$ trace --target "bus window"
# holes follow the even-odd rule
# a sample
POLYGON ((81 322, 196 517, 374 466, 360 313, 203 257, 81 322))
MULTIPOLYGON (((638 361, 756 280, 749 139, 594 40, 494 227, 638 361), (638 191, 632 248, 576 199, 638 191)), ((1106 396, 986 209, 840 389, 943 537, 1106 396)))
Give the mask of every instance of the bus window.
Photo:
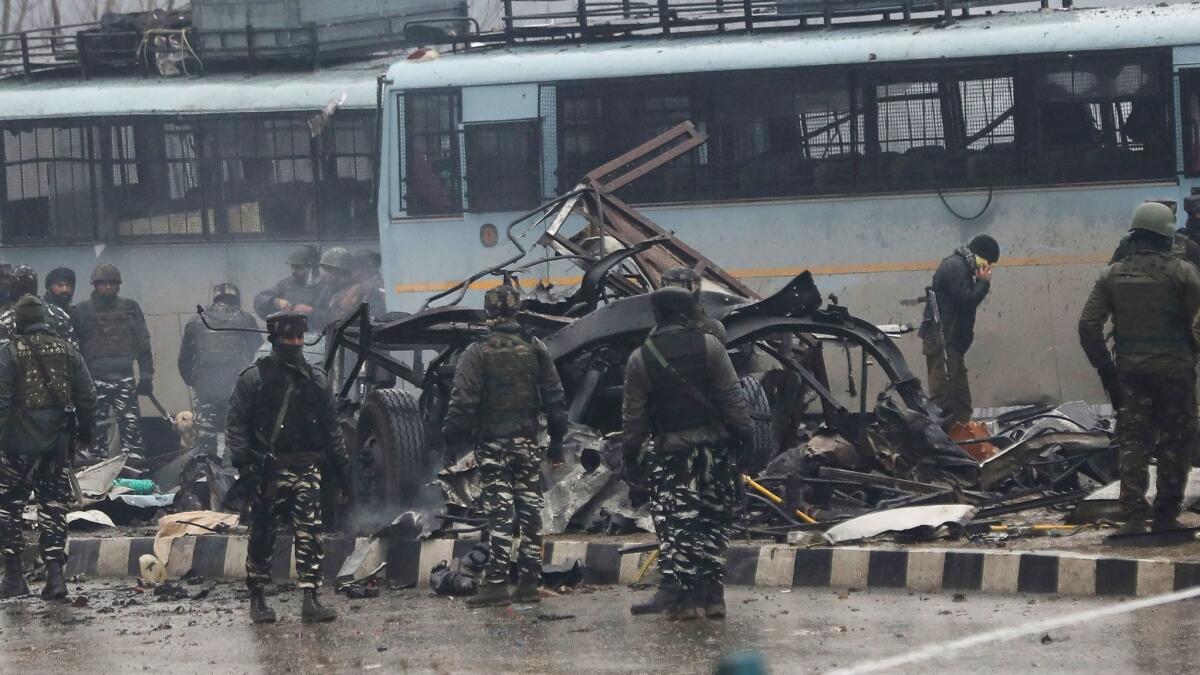
POLYGON ((28 240, 71 240, 90 239, 96 224, 97 189, 102 183, 95 157, 100 145, 100 130, 93 126, 45 126, 8 127, 0 136, 3 145, 5 193, 0 215, 5 242, 28 240))
POLYGON ((1090 180, 1125 180, 1168 177, 1172 174, 1173 157, 1165 81, 1167 69, 1162 59, 1139 56, 1066 58, 1041 64, 1031 69, 1035 132, 1030 136, 1036 161, 1030 166, 1033 179, 1045 182, 1076 182, 1090 180))
POLYGON ((368 111, 345 110, 337 113, 317 139, 320 161, 319 204, 322 236, 374 235, 377 227, 376 196, 373 187, 374 163, 377 157, 374 134, 374 115, 368 111))
POLYGON ((112 220, 115 234, 120 237, 162 236, 191 236, 204 234, 206 222, 212 222, 212 209, 205 209, 200 183, 196 125, 185 122, 170 122, 151 119, 134 122, 127 126, 106 127, 112 144, 114 161, 111 187, 104 196, 107 214, 112 220))
MULTIPOLYGON (((624 149, 633 148, 681 122, 691 120, 700 125, 705 124, 693 106, 692 81, 688 78, 681 77, 635 83, 625 82, 590 84, 585 87, 559 87, 557 96, 560 152, 558 182, 560 193, 569 190, 579 178, 599 165, 615 158, 624 149)), ((696 153, 689 153, 621 189, 620 195, 624 200, 642 203, 684 201, 697 198, 696 153)))
POLYGON ((272 234, 287 236, 311 236, 316 230, 313 159, 308 128, 301 117, 273 115, 222 119, 209 126, 209 158, 214 162, 216 178, 212 189, 217 232, 251 235, 272 234))
POLYGON ((537 120, 511 122, 471 124, 466 126, 466 191, 469 208, 475 211, 495 211, 526 210, 540 204, 540 124, 537 120))
POLYGON ((1200 69, 1190 69, 1181 71, 1179 75, 1180 89, 1180 110, 1182 125, 1183 166, 1185 174, 1191 176, 1200 175, 1200 69))
POLYGON ((448 92, 418 92, 406 94, 404 104, 405 143, 406 151, 404 176, 407 214, 414 215, 452 214, 462 211, 460 183, 460 155, 457 129, 461 118, 458 91, 448 92))

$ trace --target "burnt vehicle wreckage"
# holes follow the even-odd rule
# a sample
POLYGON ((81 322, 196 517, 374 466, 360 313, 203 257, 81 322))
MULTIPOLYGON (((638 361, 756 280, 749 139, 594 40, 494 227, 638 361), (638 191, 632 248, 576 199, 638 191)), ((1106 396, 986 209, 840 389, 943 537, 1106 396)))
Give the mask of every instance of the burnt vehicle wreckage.
POLYGON ((1030 409, 1001 421, 995 436, 971 441, 990 445, 996 456, 981 462, 944 431, 939 414, 888 332, 850 313, 833 299, 825 304, 811 274, 805 271, 766 298, 616 197, 613 192, 703 144, 707 137, 687 121, 589 173, 576 188, 508 224, 506 238, 518 250, 512 257, 428 299, 420 311, 372 322, 364 306, 344 321, 326 328, 326 365, 335 387, 352 462, 353 506, 333 520, 355 529, 376 529, 409 508, 437 514, 432 530, 448 536, 482 529, 471 457, 445 457, 440 432, 459 355, 487 329, 483 310, 459 306, 472 284, 513 283, 539 265, 571 263, 583 272, 579 285, 565 291, 540 285, 524 296, 518 320, 548 346, 563 381, 571 420, 566 466, 547 475, 545 528, 548 533, 568 531, 617 532, 650 528, 644 508, 633 508, 620 474, 621 391, 626 360, 654 325, 649 296, 669 268, 690 267, 702 277, 701 303, 707 315, 722 322, 756 429, 754 443, 738 459, 746 484, 740 521, 744 534, 783 540, 790 531, 820 529, 874 510, 947 503, 977 505, 981 516, 1050 507, 1083 499, 1084 487, 1111 482, 1113 454, 1104 420, 1078 421, 1051 409, 1030 409), (833 394, 825 357, 839 361, 845 352, 847 390, 859 400, 855 410, 833 394), (535 259, 521 237, 542 227, 535 244, 549 253, 535 259), (564 226, 582 221, 581 230, 568 237, 564 226), (868 392, 879 392, 870 407, 868 392))

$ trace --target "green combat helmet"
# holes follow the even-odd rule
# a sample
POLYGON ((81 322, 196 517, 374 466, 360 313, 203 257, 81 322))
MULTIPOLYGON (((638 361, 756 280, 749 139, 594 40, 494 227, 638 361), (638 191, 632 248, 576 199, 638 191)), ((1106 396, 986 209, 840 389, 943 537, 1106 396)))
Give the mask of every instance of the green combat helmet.
POLYGON ((501 285, 486 291, 484 299, 484 308, 488 318, 511 317, 515 315, 520 305, 520 294, 515 288, 505 285, 501 285))
POLYGON ((92 285, 101 282, 122 283, 121 273, 117 267, 110 263, 104 263, 97 266, 92 273, 91 279, 92 285))
POLYGON ((307 244, 298 247, 289 253, 286 262, 290 265, 314 267, 318 264, 320 257, 317 247, 307 244))
POLYGON ((691 268, 681 266, 669 269, 662 274, 661 279, 661 283, 663 287, 677 287, 682 288, 692 293, 695 297, 699 298, 701 290, 701 276, 691 268))
POLYGON ((1168 206, 1156 202, 1147 202, 1138 206, 1134 212, 1130 230, 1144 230, 1168 238, 1174 237, 1175 231, 1175 216, 1168 206))
POLYGON ((324 252, 320 258, 320 266, 344 272, 353 272, 355 268, 354 259, 353 255, 344 247, 332 247, 324 252))

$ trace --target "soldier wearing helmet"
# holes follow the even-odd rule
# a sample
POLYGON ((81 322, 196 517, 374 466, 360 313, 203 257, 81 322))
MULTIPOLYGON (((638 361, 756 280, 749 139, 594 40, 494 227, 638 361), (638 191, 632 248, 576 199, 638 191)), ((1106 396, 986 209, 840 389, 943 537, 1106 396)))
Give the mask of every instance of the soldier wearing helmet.
POLYGON ((183 380, 193 391, 193 410, 196 433, 196 446, 198 453, 219 456, 219 438, 224 432, 230 394, 239 373, 254 360, 254 356, 262 341, 256 320, 241 308, 240 290, 232 283, 221 283, 214 286, 211 304, 205 310, 203 320, 198 316, 191 319, 184 329, 178 360, 178 369, 183 380))
POLYGON ((689 267, 677 267, 668 270, 661 275, 661 282, 663 287, 678 287, 688 291, 694 296, 696 309, 694 320, 696 328, 719 339, 723 345, 726 341, 726 333, 724 325, 719 321, 708 316, 701 303, 701 276, 689 267))
POLYGON ((278 312, 267 317, 268 338, 273 349, 239 374, 231 399, 226 434, 227 449, 239 474, 236 491, 252 493, 248 520, 250 531, 246 562, 246 582, 250 592, 250 619, 255 623, 275 622, 276 614, 265 602, 265 587, 271 580, 277 525, 290 526, 294 531, 295 567, 302 598, 301 621, 308 623, 334 620, 338 612, 321 604, 317 594, 322 582, 321 503, 322 481, 331 482, 343 495, 347 494, 348 457, 326 374, 305 361, 303 349, 308 317, 298 312, 278 312))
POLYGON ((668 613, 673 619, 695 619, 701 609, 708 618, 724 618, 724 555, 732 522, 732 506, 740 478, 734 467, 736 449, 752 440, 752 426, 733 365, 721 341, 695 327, 695 299, 691 292, 667 286, 654 291, 650 299, 657 324, 640 348, 633 351, 627 362, 623 398, 623 448, 626 480, 635 486, 644 483, 647 472, 660 543, 659 555, 670 559, 659 590, 649 601, 632 606, 632 614, 668 613), (653 436, 653 457, 646 461, 644 445, 653 436))
POLYGON ((549 442, 546 458, 555 466, 563 461, 563 441, 568 427, 564 392, 552 358, 546 346, 517 323, 520 295, 513 287, 503 285, 486 292, 484 305, 491 330, 464 351, 457 364, 449 406, 444 421, 443 434, 448 450, 473 444, 481 485, 481 505, 488 518, 488 540, 491 553, 479 593, 466 601, 471 606, 504 606, 514 602, 537 602, 541 563, 541 511, 544 506, 540 486, 542 451, 538 444, 539 416, 545 413, 549 442), (514 540, 519 540, 517 552, 518 584, 511 597, 508 586, 511 552, 514 540))
POLYGON ((105 262, 94 269, 91 280, 94 289, 90 298, 77 306, 74 317, 76 331, 83 355, 96 386, 98 406, 95 455, 105 457, 108 446, 108 431, 114 419, 119 430, 122 450, 134 464, 143 458, 143 440, 139 424, 140 418, 138 395, 149 396, 153 393, 154 364, 149 332, 142 309, 137 302, 119 296, 122 279, 119 268, 105 262), (135 385, 135 361, 138 378, 135 385))
POLYGON ((1200 306, 1200 271, 1171 253, 1176 216, 1163 204, 1147 202, 1135 209, 1131 227, 1132 255, 1109 266, 1095 283, 1079 320, 1079 340, 1091 364, 1098 370, 1117 411, 1117 445, 1120 453, 1121 489, 1119 499, 1127 531, 1142 531, 1148 515, 1155 530, 1176 527, 1190 466, 1190 447, 1196 432, 1195 372, 1196 354, 1200 328, 1194 323, 1200 306), (1157 495, 1152 509, 1146 509, 1149 457, 1157 457, 1157 495), (1103 329, 1111 318, 1116 354, 1110 353, 1103 329))
POLYGON ((310 318, 310 325, 318 328, 343 318, 349 313, 342 305, 346 295, 351 293, 356 281, 356 266, 353 254, 344 247, 331 247, 322 253, 319 264, 320 278, 316 295, 315 311, 310 318))
MULTIPOLYGON (((1193 239, 1186 229, 1182 229, 1173 234, 1173 241, 1171 250, 1172 254, 1181 257, 1196 266, 1200 270, 1200 243, 1193 239)), ((1133 248, 1133 239, 1128 235, 1122 238, 1110 259, 1109 264, 1128 259, 1132 254, 1133 248)), ((1172 201, 1147 200, 1147 203, 1158 203, 1168 207, 1172 213, 1176 214, 1176 202, 1172 201)), ((1185 206, 1197 210, 1197 205, 1185 200, 1185 206)))
POLYGON ((370 315, 376 318, 386 313, 385 298, 382 286, 382 280, 379 276, 379 254, 371 251, 359 251, 350 255, 349 260, 354 274, 351 282, 333 295, 330 300, 327 314, 325 318, 326 322, 343 320, 357 310, 361 304, 367 303, 370 315))
MULTIPOLYGON (((50 332, 59 337, 68 340, 78 349, 78 343, 70 315, 60 306, 45 302, 46 324, 50 332)), ((28 265, 17 265, 13 270, 10 286, 14 298, 18 300, 26 295, 38 296, 38 281, 36 272, 28 265)), ((12 339, 18 332, 16 310, 15 306, 0 313, 0 342, 12 339)))
POLYGON ((947 425, 968 424, 974 412, 965 357, 974 340, 977 309, 989 293, 993 266, 1001 256, 997 241, 988 235, 978 235, 943 260, 934 274, 931 285, 938 312, 935 317, 933 303, 927 304, 919 331, 926 360, 930 399, 943 411, 947 425))
POLYGON ((296 248, 287 256, 287 263, 291 269, 291 274, 278 282, 272 287, 261 292, 255 296, 253 304, 254 310, 259 317, 264 320, 273 313, 284 311, 293 311, 308 315, 314 311, 317 292, 317 286, 313 277, 320 257, 316 246, 306 244, 296 248))

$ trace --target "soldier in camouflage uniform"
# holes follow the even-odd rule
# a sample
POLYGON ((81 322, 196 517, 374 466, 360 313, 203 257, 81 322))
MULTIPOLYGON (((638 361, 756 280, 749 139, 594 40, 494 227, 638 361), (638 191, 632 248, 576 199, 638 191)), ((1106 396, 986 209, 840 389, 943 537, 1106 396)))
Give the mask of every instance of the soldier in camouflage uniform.
POLYGON ((567 414, 562 386, 550 353, 542 342, 528 334, 515 318, 520 302, 519 293, 512 287, 502 285, 485 293, 485 310, 490 320, 490 332, 465 350, 456 367, 452 393, 442 432, 450 449, 473 442, 480 478, 482 508, 487 515, 490 556, 479 593, 466 601, 471 606, 504 606, 513 602, 537 602, 542 560, 541 511, 543 507, 540 479, 542 451, 537 442, 540 412, 546 415, 549 438, 548 459, 555 464, 563 462, 562 442, 567 430, 567 414), (508 584, 513 542, 518 540, 518 584, 510 598, 508 584))
POLYGON ((254 492, 249 515, 250 537, 246 563, 251 618, 254 623, 275 622, 275 612, 265 603, 265 586, 269 583, 276 539, 276 523, 282 522, 293 527, 298 586, 303 592, 302 621, 308 623, 334 620, 338 613, 332 608, 322 606, 318 598, 323 551, 320 539, 322 466, 328 467, 336 474, 328 477, 345 494, 348 463, 347 454, 325 373, 304 361, 303 342, 308 320, 302 313, 280 312, 267 317, 268 338, 273 346, 271 354, 260 358, 239 376, 232 395, 226 429, 226 444, 239 475, 237 490, 254 492))
POLYGON ((96 393, 83 359, 71 343, 53 334, 47 326, 44 303, 34 295, 26 295, 15 305, 18 334, 0 349, 0 444, 5 450, 0 465, 0 553, 4 558, 4 575, 0 585, 0 599, 29 593, 21 562, 23 543, 21 516, 31 491, 36 494, 39 517, 39 545, 47 576, 42 598, 59 600, 68 594, 62 569, 66 561, 66 513, 74 500, 69 475, 74 444, 85 446, 90 443, 96 407, 96 393))
POLYGON ((307 315, 311 315, 316 305, 318 286, 310 280, 318 263, 319 255, 317 248, 311 245, 302 245, 291 252, 286 260, 292 271, 291 275, 279 281, 272 287, 261 292, 254 298, 253 307, 259 318, 264 320, 271 314, 282 311, 294 311, 307 315))
POLYGON ((330 323, 343 320, 358 308, 356 277, 356 262, 353 255, 344 247, 332 247, 322 253, 320 261, 320 275, 314 312, 309 321, 316 327, 323 327, 330 323))
POLYGON ((1194 381, 1197 335, 1193 322, 1200 307, 1200 271, 1171 252, 1175 219, 1169 208, 1157 203, 1145 203, 1135 211, 1132 224, 1133 256, 1108 267, 1097 281, 1079 319, 1080 342, 1086 354, 1105 382, 1117 381, 1118 390, 1109 392, 1117 409, 1117 442, 1121 464, 1120 502, 1129 531, 1142 531, 1147 513, 1145 497, 1148 486, 1149 457, 1157 457, 1157 494, 1151 514, 1155 530, 1173 527, 1179 514, 1190 465, 1190 444, 1196 432, 1194 381), (1112 317, 1116 359, 1110 354, 1104 334, 1105 322, 1112 317))
POLYGON ((752 426, 732 362, 720 340, 695 328, 695 298, 684 289, 668 287, 655 291, 650 298, 657 325, 642 347, 631 353, 626 370, 623 404, 623 441, 627 480, 637 483, 644 474, 642 451, 647 439, 653 434, 655 459, 651 474, 651 489, 664 510, 660 554, 669 556, 677 588, 665 584, 637 613, 668 612, 673 619, 694 619, 702 606, 707 617, 724 618, 724 554, 739 482, 735 463, 737 447, 751 442, 752 426))
MULTIPOLYGON (((46 303, 45 308, 47 316, 46 324, 54 335, 68 340, 78 349, 78 344, 70 316, 59 306, 46 303)), ((13 269, 11 288, 15 298, 19 298, 28 295, 37 295, 38 291, 37 276, 33 269, 25 265, 19 265, 13 269)), ((15 306, 0 313, 0 341, 8 341, 17 334, 17 327, 15 306)))
POLYGON ((213 287, 213 303, 205 310, 203 322, 199 316, 191 319, 184 329, 177 365, 182 378, 195 394, 193 407, 197 452, 203 454, 218 456, 219 436, 224 432, 230 393, 240 372, 253 361, 262 340, 254 317, 241 310, 241 297, 238 287, 228 282, 213 287), (218 329, 249 329, 245 330, 210 330, 208 326, 218 329))
POLYGON ((140 425, 139 395, 152 395, 154 366, 149 332, 141 307, 137 302, 119 296, 122 279, 119 269, 110 263, 97 265, 91 277, 94 290, 90 299, 79 304, 74 315, 74 324, 82 352, 95 383, 98 399, 98 426, 93 456, 106 457, 108 447, 108 434, 114 419, 119 430, 122 450, 135 463, 143 458, 144 448, 140 425), (136 360, 138 377, 135 385, 134 368, 136 360))

